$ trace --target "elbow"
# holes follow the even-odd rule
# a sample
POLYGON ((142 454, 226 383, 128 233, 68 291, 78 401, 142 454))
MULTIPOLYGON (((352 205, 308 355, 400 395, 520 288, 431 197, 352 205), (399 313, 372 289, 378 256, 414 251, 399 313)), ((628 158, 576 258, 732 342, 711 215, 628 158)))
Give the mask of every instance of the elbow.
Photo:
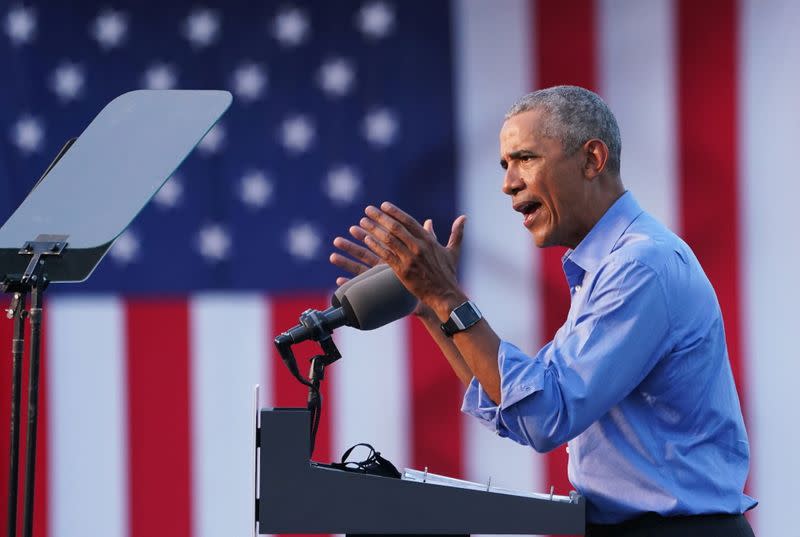
POLYGON ((537 452, 543 454, 550 452, 561 445, 561 443, 553 441, 551 438, 545 437, 539 437, 535 439, 531 439, 530 446, 537 452))

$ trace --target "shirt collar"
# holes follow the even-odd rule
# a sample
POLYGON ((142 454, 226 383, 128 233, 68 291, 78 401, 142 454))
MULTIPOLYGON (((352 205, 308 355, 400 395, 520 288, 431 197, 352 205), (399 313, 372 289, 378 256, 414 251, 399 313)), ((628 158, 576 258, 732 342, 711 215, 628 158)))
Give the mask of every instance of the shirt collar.
POLYGON ((606 212, 577 246, 574 250, 568 250, 562 259, 562 263, 567 272, 568 261, 577 266, 584 272, 594 271, 612 250, 621 236, 630 225, 643 211, 631 193, 626 191, 606 212))

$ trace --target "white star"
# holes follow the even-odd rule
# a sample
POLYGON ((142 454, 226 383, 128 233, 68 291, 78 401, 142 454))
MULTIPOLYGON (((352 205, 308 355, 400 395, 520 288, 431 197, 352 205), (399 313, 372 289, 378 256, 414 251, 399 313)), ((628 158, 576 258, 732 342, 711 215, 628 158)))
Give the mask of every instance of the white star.
POLYGON ((264 92, 268 81, 265 69, 261 65, 254 63, 246 63, 239 66, 233 73, 233 90, 237 97, 246 102, 254 101, 260 98, 264 92))
POLYGON ((367 38, 374 39, 379 39, 385 37, 392 31, 395 20, 394 10, 385 2, 381 1, 377 1, 363 5, 359 11, 357 17, 357 25, 361 31, 367 38))
POLYGON ((398 123, 393 113, 387 109, 383 108, 371 111, 364 119, 362 127, 364 135, 371 144, 378 146, 388 146, 394 141, 397 135, 398 127, 398 123))
POLYGON ((38 151, 41 147, 44 140, 44 128, 40 120, 31 116, 22 116, 12 127, 11 137, 14 144, 24 153, 29 154, 38 151))
POLYGON ((73 100, 80 96, 83 90, 85 79, 84 71, 81 67, 70 62, 64 62, 55 69, 51 76, 50 82, 51 88, 62 101, 68 101, 73 100))
POLYGON ((5 30, 11 41, 16 46, 21 45, 32 41, 36 34, 37 24, 36 16, 33 8, 21 6, 17 6, 8 11, 5 21, 5 30))
POLYGON ((354 170, 349 166, 337 166, 329 171, 323 186, 326 193, 332 201, 338 205, 346 205, 351 203, 354 199, 360 188, 360 181, 354 170))
POLYGON ((225 229, 218 224, 211 224, 203 227, 199 232, 197 236, 197 246, 201 255, 209 261, 214 262, 223 260, 228 257, 231 246, 231 240, 229 235, 225 229))
POLYGON ((184 35, 195 47, 202 48, 211 45, 217 40, 220 27, 220 19, 217 13, 211 10, 203 8, 193 10, 184 22, 184 35))
POLYGON ((153 201, 160 207, 164 209, 169 209, 177 206, 183 194, 183 185, 179 177, 173 175, 164 183, 154 196, 153 201))
POLYGON ((175 68, 168 64, 161 63, 157 63, 150 66, 145 72, 143 78, 143 84, 147 89, 160 90, 165 90, 174 88, 177 84, 177 76, 175 68))
POLYGON ((245 204, 254 209, 258 209, 263 207, 271 200, 274 190, 274 185, 261 170, 250 170, 241 178, 239 190, 240 197, 245 204))
POLYGON ((135 260, 138 256, 140 249, 140 241, 136 234, 132 230, 128 229, 123 232, 115 241, 109 253, 113 260, 120 264, 127 264, 135 260))
POLYGON ((272 33, 282 46, 290 47, 297 46, 303 43, 308 36, 310 28, 308 17, 303 11, 295 7, 290 7, 279 12, 273 21, 272 28, 272 33))
POLYGON ((310 119, 301 114, 285 119, 281 127, 281 135, 283 144, 287 150, 293 153, 300 153, 305 152, 309 148, 313 141, 315 136, 315 128, 310 119))
POLYGON ((350 92, 355 81, 355 71, 351 62, 343 58, 335 58, 324 63, 319 70, 318 77, 320 85, 324 92, 330 96, 335 97, 340 97, 345 95, 350 92))
POLYGON ((304 223, 294 225, 288 230, 287 241, 287 246, 289 251, 292 256, 302 259, 307 260, 314 258, 321 244, 321 239, 318 233, 311 224, 304 223))
POLYGON ((108 9, 100 13, 94 21, 90 29, 91 34, 98 42, 103 49, 108 50, 112 49, 122 44, 126 36, 128 25, 127 16, 121 12, 108 9))
POLYGON ((202 154, 208 155, 217 153, 222 148, 226 135, 225 129, 223 125, 218 123, 209 131, 199 143, 197 147, 202 154))

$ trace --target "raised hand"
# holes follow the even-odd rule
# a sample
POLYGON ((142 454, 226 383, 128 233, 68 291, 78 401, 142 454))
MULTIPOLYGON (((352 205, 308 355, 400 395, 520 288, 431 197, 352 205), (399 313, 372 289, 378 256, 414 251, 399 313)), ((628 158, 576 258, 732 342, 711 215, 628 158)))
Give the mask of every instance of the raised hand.
POLYGON ((409 215, 387 201, 378 208, 369 205, 365 211, 366 216, 360 222, 364 243, 381 261, 390 265, 405 286, 423 302, 434 311, 440 320, 445 320, 452 309, 466 299, 457 282, 457 267, 466 216, 460 216, 454 221, 447 247, 438 243, 431 224, 421 225, 409 215))

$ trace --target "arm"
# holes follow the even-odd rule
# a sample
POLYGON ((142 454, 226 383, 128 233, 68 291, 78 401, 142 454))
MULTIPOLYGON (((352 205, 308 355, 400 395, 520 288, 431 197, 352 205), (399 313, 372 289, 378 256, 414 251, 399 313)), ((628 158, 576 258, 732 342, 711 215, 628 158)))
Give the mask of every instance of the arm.
MULTIPOLYGON (((475 379, 465 397, 465 411, 492 424, 498 433, 544 452, 578 435, 630 393, 670 349, 670 327, 665 293, 655 271, 637 261, 628 259, 608 264, 596 275, 594 288, 586 310, 576 319, 574 328, 560 333, 534 357, 526 356, 512 345, 501 341, 485 320, 454 336, 453 342, 475 379)), ((455 269, 447 248, 429 242, 420 232, 421 227, 412 218, 390 204, 383 204, 380 210, 370 206, 360 224, 367 234, 365 244, 382 260, 390 265, 407 288, 433 311, 439 321, 445 321, 451 310, 467 299, 455 279, 455 269)))
POLYGON ((460 357, 454 369, 463 382, 474 376, 481 384, 493 401, 500 401, 500 376, 497 361, 500 339, 487 322, 482 320, 467 331, 459 333, 450 340, 440 333, 438 324, 446 321, 453 309, 468 299, 457 283, 456 267, 466 218, 462 215, 454 221, 450 240, 446 246, 441 246, 432 234, 403 211, 388 203, 384 203, 380 209, 370 206, 365 211, 367 216, 359 222, 366 246, 382 261, 390 265, 401 281, 434 315, 426 323, 426 327, 452 365, 454 356, 460 357))

